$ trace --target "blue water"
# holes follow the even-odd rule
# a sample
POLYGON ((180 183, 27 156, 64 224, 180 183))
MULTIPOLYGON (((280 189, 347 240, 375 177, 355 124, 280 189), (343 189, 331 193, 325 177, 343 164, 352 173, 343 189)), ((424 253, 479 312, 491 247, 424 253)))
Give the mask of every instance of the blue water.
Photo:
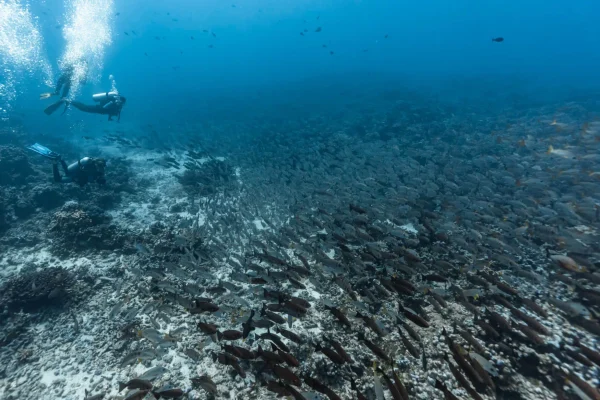
POLYGON ((23 55, 0 51, 4 72, 0 82, 11 81, 13 97, 2 91, 3 117, 21 121, 31 130, 48 134, 77 135, 84 125, 89 130, 106 128, 106 118, 73 111, 62 117, 57 113, 49 118, 40 111, 50 103, 38 100, 39 93, 51 90, 43 82, 59 77, 58 62, 75 49, 91 63, 92 79, 74 95, 79 100, 90 103, 92 93, 109 90, 111 73, 121 94, 128 98, 121 123, 133 136, 140 125, 149 124, 165 128, 177 123, 193 123, 212 118, 234 118, 280 106, 321 111, 372 92, 394 89, 434 94, 444 99, 479 104, 486 101, 495 109, 514 106, 514 102, 554 101, 596 93, 600 85, 600 27, 596 18, 600 13, 600 3, 593 1, 566 2, 561 0, 501 1, 432 0, 407 2, 398 0, 342 1, 285 1, 281 0, 197 1, 49 0, 45 1, 1 0, 0 32, 9 32, 28 18, 12 19, 14 12, 27 9, 31 26, 39 31, 40 40, 33 50, 19 42, 27 38, 4 37, 2 46, 22 47, 29 56, 22 64, 23 55), (504 37, 503 43, 491 42, 491 37, 504 37), (45 64, 53 70, 49 75, 45 64))

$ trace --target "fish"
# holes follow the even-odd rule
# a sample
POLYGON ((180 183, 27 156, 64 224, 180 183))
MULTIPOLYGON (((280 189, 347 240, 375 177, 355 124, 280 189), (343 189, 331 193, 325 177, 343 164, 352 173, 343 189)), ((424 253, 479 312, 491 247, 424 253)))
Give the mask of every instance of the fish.
POLYGON ((144 372, 143 374, 136 378, 136 379, 148 381, 152 381, 159 378, 163 376, 164 374, 169 373, 169 370, 163 367, 157 366, 149 369, 144 372))
POLYGON ((229 341, 241 339, 243 337, 243 333, 241 331, 233 330, 226 330, 222 332, 221 331, 217 331, 217 336, 219 340, 229 340, 229 341))
POLYGON ((243 329, 242 334, 242 338, 245 339, 248 337, 250 332, 255 329, 252 324, 253 322, 253 318, 255 314, 255 310, 252 310, 250 315, 247 320, 243 323, 242 322, 243 329))
MULTIPOLYGON (((156 351, 150 349, 141 350, 135 351, 129 354, 121 361, 120 366, 123 367, 134 364, 140 360, 148 360, 146 361, 152 360, 157 357, 156 351)), ((141 379, 150 380, 147 378, 140 378, 141 379)))
POLYGON ((106 394, 107 393, 100 393, 95 395, 91 395, 86 388, 84 391, 84 400, 103 400, 106 394))
POLYGON ((502 37, 495 37, 497 38, 492 38, 492 42, 497 42, 499 43, 504 41, 504 38, 502 37))
POLYGON ((139 379, 134 379, 136 378, 132 379, 127 382, 119 382, 119 391, 121 391, 125 389, 125 388, 132 389, 148 390, 152 389, 153 385, 150 381, 139 379))
POLYGON ((144 398, 150 392, 147 390, 134 389, 127 393, 123 399, 124 400, 140 400, 144 398))
POLYGON ((567 149, 556 149, 551 145, 550 145, 547 150, 546 154, 551 155, 555 155, 564 158, 570 159, 574 159, 575 157, 574 153, 571 151, 567 149))
POLYGON ((207 375, 202 375, 196 378, 192 378, 192 382, 197 385, 204 389, 206 392, 212 395, 216 395, 218 392, 218 388, 214 381, 207 375))
POLYGON ((334 350, 326 347, 322 347, 320 343, 318 343, 315 347, 315 351, 319 351, 321 352, 335 364, 341 365, 345 364, 346 360, 339 354, 334 350))

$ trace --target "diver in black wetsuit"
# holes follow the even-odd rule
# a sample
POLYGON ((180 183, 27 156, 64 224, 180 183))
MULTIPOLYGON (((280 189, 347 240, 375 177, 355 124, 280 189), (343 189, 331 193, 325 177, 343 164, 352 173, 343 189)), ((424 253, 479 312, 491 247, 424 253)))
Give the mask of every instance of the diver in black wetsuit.
POLYGON ((83 186, 91 182, 96 182, 101 185, 106 183, 105 172, 106 161, 101 158, 96 159, 94 158, 86 157, 68 166, 60 155, 37 143, 27 148, 53 161, 53 178, 55 182, 62 183, 73 182, 83 186), (58 165, 60 162, 65 175, 61 176, 58 165))
POLYGON ((99 104, 89 105, 76 101, 71 101, 66 99, 62 99, 44 110, 47 115, 51 115, 53 113, 63 104, 65 104, 65 112, 70 104, 71 105, 81 111, 95 114, 108 115, 108 120, 112 122, 112 117, 117 117, 120 123, 121 110, 126 102, 126 98, 118 94, 118 92, 106 92, 93 95, 93 100, 99 104))
POLYGON ((118 117, 118 122, 120 122, 121 110, 126 102, 126 98, 118 94, 118 92, 107 92, 94 95, 92 99, 99 104, 91 105, 87 105, 77 101, 72 101, 68 103, 78 109, 84 112, 104 115, 108 115, 108 120, 112 122, 112 117, 118 117))
MULTIPOLYGON (((56 84, 55 90, 54 92, 44 93, 40 95, 40 99, 46 99, 52 96, 57 96, 61 94, 61 88, 62 92, 61 98, 63 99, 67 97, 69 93, 75 77, 75 66, 72 64, 66 64, 56 84)), ((87 77, 85 73, 79 80, 79 84, 85 84, 87 81, 87 77)), ((87 63, 84 59, 80 64, 84 69, 82 70, 87 72, 87 63)))

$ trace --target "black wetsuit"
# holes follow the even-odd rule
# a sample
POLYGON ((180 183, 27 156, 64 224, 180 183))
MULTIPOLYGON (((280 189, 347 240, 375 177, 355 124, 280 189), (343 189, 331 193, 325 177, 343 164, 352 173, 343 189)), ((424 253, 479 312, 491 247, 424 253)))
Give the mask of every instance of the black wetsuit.
POLYGON ((70 105, 84 112, 104 115, 108 115, 108 120, 111 121, 113 116, 118 117, 118 122, 120 120, 121 111, 124 103, 113 98, 106 96, 108 97, 97 104, 93 105, 89 105, 76 101, 71 101, 70 105))
POLYGON ((67 70, 60 76, 57 82, 55 90, 53 95, 59 95, 62 87, 62 94, 61 98, 65 98, 68 96, 72 83, 72 77, 73 75, 72 70, 67 70))
MULTIPOLYGON (((71 88, 74 75, 74 67, 67 67, 63 71, 58 80, 55 88, 54 95, 59 95, 62 87, 62 94, 61 98, 66 98, 69 93, 71 88)), ((85 76, 79 80, 81 84, 85 84, 87 80, 85 76)))
POLYGON ((95 181, 101 184, 106 182, 103 171, 99 171, 94 165, 94 159, 86 157, 68 166, 63 159, 57 160, 61 163, 65 176, 61 176, 57 163, 53 163, 53 173, 54 181, 60 183, 73 182, 83 186, 91 181, 95 181))

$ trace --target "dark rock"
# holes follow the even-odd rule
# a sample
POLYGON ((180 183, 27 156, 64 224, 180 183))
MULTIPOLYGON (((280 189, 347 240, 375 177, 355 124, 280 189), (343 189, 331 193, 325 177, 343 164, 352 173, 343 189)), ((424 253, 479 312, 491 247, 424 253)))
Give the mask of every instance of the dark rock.
POLYGON ((57 267, 50 267, 39 270, 35 270, 19 274, 7 281, 0 290, 2 302, 8 308, 9 312, 16 312, 22 310, 25 312, 35 312, 46 307, 60 305, 68 301, 76 280, 72 273, 64 269, 57 267))
POLYGON ((62 255, 87 250, 114 250, 121 249, 128 240, 127 235, 117 227, 111 224, 111 218, 105 214, 103 210, 98 207, 81 205, 76 203, 67 203, 57 212, 53 216, 49 233, 54 239, 53 246, 54 252, 62 255))
POLYGON ((13 146, 0 146, 0 185, 23 185, 29 183, 31 180, 31 176, 37 174, 30 165, 25 151, 13 146))
POLYGON ((173 204, 169 209, 170 212, 173 213, 179 213, 184 211, 185 209, 186 203, 175 203, 177 204, 173 204))
POLYGON ((35 208, 33 204, 27 200, 23 198, 17 200, 13 207, 14 212, 17 217, 23 219, 27 218, 35 212, 35 208))
POLYGON ((0 232, 2 232, 9 228, 8 227, 8 222, 6 216, 7 210, 5 197, 3 192, 0 187, 0 232))
POLYGON ((32 200, 36 206, 44 209, 49 210, 60 206, 65 203, 65 199, 60 190, 60 185, 49 183, 45 184, 42 184, 34 187, 31 192, 31 196, 32 200))

